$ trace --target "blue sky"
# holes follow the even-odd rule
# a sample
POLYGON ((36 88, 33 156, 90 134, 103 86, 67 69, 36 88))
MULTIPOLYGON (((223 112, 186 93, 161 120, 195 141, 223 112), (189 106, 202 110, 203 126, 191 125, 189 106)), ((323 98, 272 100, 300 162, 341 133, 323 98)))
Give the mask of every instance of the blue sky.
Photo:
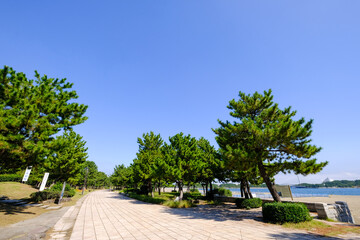
MULTIPOLYGON (((335 179, 360 179, 360 168, 358 152, 360 130, 359 126, 360 108, 358 94, 360 87, 360 28, 359 1, 210 1, 156 1, 8 1, 2 3, 0 49, 0 66, 8 65, 32 78, 35 70, 50 77, 65 78, 72 82, 79 96, 78 102, 89 105, 87 122, 75 129, 87 141, 89 159, 96 162, 100 170, 110 174, 116 164, 129 165, 135 157, 138 147, 136 138, 149 131, 159 132, 164 139, 181 132, 197 137, 203 136, 216 145, 211 129, 218 126, 217 119, 232 120, 226 107, 230 99, 237 98, 239 91, 250 93, 272 89, 275 101, 282 107, 292 106, 299 116, 314 120, 312 140, 314 144, 324 148, 316 157, 321 161, 329 161, 329 165, 319 174, 306 177, 300 176, 300 182, 320 182, 327 177, 335 179)), ((295 175, 281 175, 277 177, 277 183, 298 183, 295 175)))

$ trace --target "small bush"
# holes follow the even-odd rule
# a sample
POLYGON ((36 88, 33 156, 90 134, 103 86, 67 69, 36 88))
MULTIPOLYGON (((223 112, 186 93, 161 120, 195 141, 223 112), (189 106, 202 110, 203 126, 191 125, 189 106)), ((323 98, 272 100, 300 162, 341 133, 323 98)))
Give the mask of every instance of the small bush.
MULTIPOLYGON (((35 202, 39 202, 44 201, 50 199, 59 199, 61 195, 62 188, 62 184, 55 184, 49 189, 39 192, 35 192, 30 195, 31 200, 35 202), (59 185, 61 185, 60 191, 59 189, 59 185)), ((63 197, 73 197, 76 193, 75 189, 71 188, 70 185, 67 185, 64 192, 63 197)))
POLYGON ((22 180, 22 176, 18 174, 1 174, 0 177, 0 182, 20 182, 22 180))
POLYGON ((133 192, 128 192, 128 196, 131 198, 132 198, 145 202, 157 204, 161 204, 161 203, 165 202, 165 199, 157 198, 153 198, 150 196, 137 194, 133 192))
POLYGON ((236 201, 236 206, 239 208, 244 208, 248 209, 253 208, 257 208, 261 207, 262 203, 262 200, 258 198, 251 198, 247 199, 241 198, 237 198, 236 201))
POLYGON ((224 188, 220 187, 222 188, 216 189, 218 190, 218 194, 222 196, 232 197, 232 193, 231 190, 224 188))
POLYGON ((308 208, 303 204, 301 203, 288 203, 274 202, 272 203, 264 203, 262 208, 262 212, 264 220, 267 221, 275 223, 282 223, 291 222, 295 223, 307 221, 311 220, 311 219, 308 208))
MULTIPOLYGON (((63 198, 64 197, 72 197, 74 196, 76 192, 75 189, 74 189, 68 184, 66 184, 64 194, 63 198)), ((52 191, 58 193, 58 197, 60 197, 61 191, 62 191, 63 183, 57 182, 59 183, 54 184, 50 189, 52 191)))
POLYGON ((212 205, 217 205, 215 206, 220 205, 224 205, 224 202, 223 202, 216 200, 209 200, 208 199, 207 204, 212 205))
POLYGON ((219 187, 221 188, 214 188, 210 194, 212 193, 213 194, 217 194, 221 196, 225 196, 230 197, 232 196, 232 194, 231 190, 225 188, 219 187))
POLYGON ((202 196, 200 192, 189 192, 191 193, 185 192, 183 195, 183 199, 186 200, 196 200, 201 198, 202 196))
POLYGON ((168 200, 163 203, 163 205, 167 206, 171 208, 188 208, 196 206, 196 205, 192 203, 193 202, 187 200, 177 201, 168 200))
POLYGON ((30 195, 31 200, 35 202, 39 202, 44 201, 50 199, 55 199, 60 197, 60 193, 56 192, 58 191, 45 190, 40 192, 35 192, 30 195))
MULTIPOLYGON (((63 183, 59 182, 58 182, 52 186, 51 187, 50 189, 56 191, 62 191, 63 185, 63 183)), ((70 185, 68 184, 66 184, 65 189, 65 191, 70 191, 72 189, 70 185)))
MULTIPOLYGON (((0 174, 0 182, 21 182, 23 177, 23 174, 0 174)), ((32 175, 30 175, 26 183, 26 184, 34 186, 39 182, 43 180, 40 177, 32 175)))
POLYGON ((122 190, 124 191, 124 193, 136 192, 138 190, 134 188, 126 188, 122 190))

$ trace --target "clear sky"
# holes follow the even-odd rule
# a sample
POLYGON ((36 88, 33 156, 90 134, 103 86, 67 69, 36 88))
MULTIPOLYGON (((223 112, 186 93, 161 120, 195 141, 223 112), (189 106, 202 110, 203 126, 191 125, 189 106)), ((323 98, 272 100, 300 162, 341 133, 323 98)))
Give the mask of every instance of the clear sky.
MULTIPOLYGON (((314 144, 324 148, 317 156, 319 161, 329 161, 329 165, 319 174, 307 177, 299 176, 301 182, 320 182, 327 177, 335 179, 360 179, 359 136, 360 103, 359 98, 360 82, 360 1, 267 1, 232 1, 193 0, 175 1, 158 0, 136 1, 88 1, 3 1, 1 5, 0 66, 7 65, 33 79, 35 70, 50 77, 65 78, 72 82, 79 96, 78 102, 90 105, 87 113, 88 121, 75 129, 87 141, 89 160, 95 161, 101 171, 111 174, 115 165, 120 164, 130 165, 138 149, 137 138, 150 130, 160 134, 166 140, 175 133, 183 132, 198 138, 203 136, 216 145, 211 128, 218 127, 217 119, 232 120, 226 107, 230 99, 237 98, 239 91, 250 93, 272 89, 275 101, 282 107, 292 106, 299 116, 314 120, 312 140, 314 144)), ((282 175, 277 177, 277 183, 298 183, 296 175, 282 175)))

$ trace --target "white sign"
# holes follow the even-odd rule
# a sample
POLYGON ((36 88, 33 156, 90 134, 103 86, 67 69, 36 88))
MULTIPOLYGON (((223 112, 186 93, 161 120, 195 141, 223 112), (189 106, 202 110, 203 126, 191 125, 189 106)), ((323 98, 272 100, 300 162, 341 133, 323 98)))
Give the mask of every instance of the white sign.
POLYGON ((46 172, 43 178, 39 191, 43 191, 45 189, 46 183, 48 179, 49 174, 50 173, 46 172))
POLYGON ((28 180, 31 170, 31 168, 27 168, 22 180, 22 182, 26 182, 28 180))

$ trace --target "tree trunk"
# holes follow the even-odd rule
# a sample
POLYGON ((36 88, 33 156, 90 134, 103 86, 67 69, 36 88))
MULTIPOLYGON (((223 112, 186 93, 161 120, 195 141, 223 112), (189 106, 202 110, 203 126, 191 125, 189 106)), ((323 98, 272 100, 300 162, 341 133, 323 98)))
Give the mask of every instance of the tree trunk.
POLYGON ((206 182, 206 186, 205 190, 206 190, 205 196, 208 197, 208 182, 206 182))
POLYGON ((151 180, 149 180, 148 185, 148 192, 151 192, 151 196, 154 197, 154 192, 153 191, 152 184, 151 180))
POLYGON ((245 197, 244 196, 244 193, 242 183, 242 181, 240 181, 240 188, 241 198, 245 197))
POLYGON ((281 202, 280 196, 279 195, 266 172, 265 166, 264 166, 262 161, 258 163, 258 166, 260 173, 261 176, 265 182, 274 200, 274 201, 281 202))
POLYGON ((246 182, 247 190, 250 198, 253 198, 253 196, 250 190, 249 182, 247 180, 246 182))
POLYGON ((210 186, 210 196, 209 196, 211 200, 214 198, 213 190, 213 186, 211 181, 209 182, 210 186))
POLYGON ((158 186, 158 193, 160 197, 161 194, 161 183, 159 179, 158 186))
POLYGON ((180 192, 179 196, 179 200, 180 202, 183 198, 183 189, 182 182, 180 181, 178 182, 179 194, 180 192))
POLYGON ((247 180, 245 179, 241 179, 241 187, 244 194, 244 196, 247 200, 249 197, 248 191, 246 186, 247 180))

